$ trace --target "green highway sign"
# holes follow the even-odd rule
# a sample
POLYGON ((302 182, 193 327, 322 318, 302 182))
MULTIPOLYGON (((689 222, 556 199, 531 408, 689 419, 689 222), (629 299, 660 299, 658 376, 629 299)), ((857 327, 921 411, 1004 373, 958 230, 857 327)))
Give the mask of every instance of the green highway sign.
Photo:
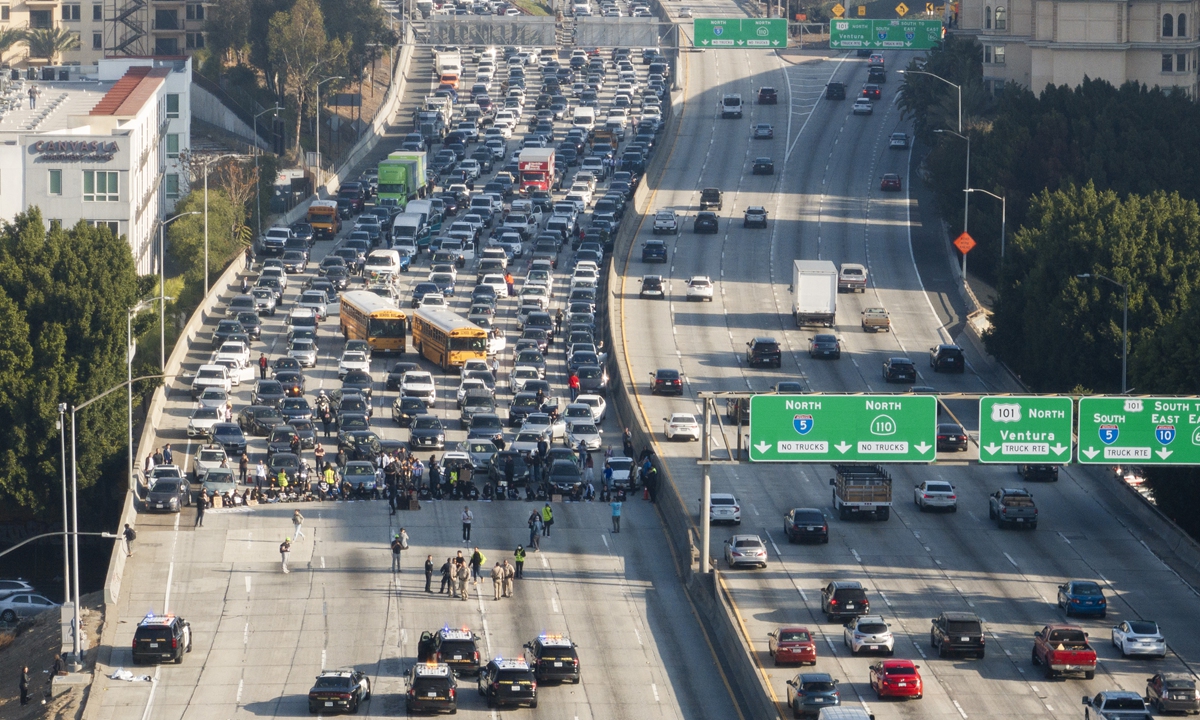
POLYGON ((942 24, 940 20, 898 19, 835 19, 830 22, 830 47, 836 49, 860 48, 881 49, 924 50, 938 47, 942 39, 942 24))
POLYGON ((1188 398, 1120 397, 1084 397, 1080 399, 1077 461, 1082 464, 1133 464, 1200 465, 1200 399, 1188 398))
POLYGON ((787 18, 695 18, 693 22, 693 47, 734 49, 757 48, 767 49, 776 48, 787 48, 787 18))
POLYGON ((1068 464, 1072 460, 1073 401, 1071 397, 1038 396, 980 397, 979 416, 979 461, 986 463, 1068 464))
POLYGON ((905 395, 828 395, 763 395, 750 396, 750 460, 760 462, 804 462, 827 463, 856 462, 933 462, 936 455, 936 399, 931 396, 905 395))

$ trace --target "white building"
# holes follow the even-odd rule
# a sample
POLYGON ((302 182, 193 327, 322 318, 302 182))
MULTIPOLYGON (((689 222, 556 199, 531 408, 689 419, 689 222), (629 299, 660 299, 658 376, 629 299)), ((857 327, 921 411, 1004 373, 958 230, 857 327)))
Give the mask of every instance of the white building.
POLYGON ((128 238, 139 274, 157 270, 157 232, 159 223, 186 191, 186 174, 180 160, 189 150, 191 65, 187 57, 103 59, 97 64, 98 73, 83 80, 60 82, 12 82, 6 93, 20 102, 18 106, 0 115, 0 218, 10 220, 29 207, 40 207, 44 219, 70 226, 81 220, 110 227, 114 233, 128 238), (32 86, 40 93, 32 109, 26 95, 32 86))

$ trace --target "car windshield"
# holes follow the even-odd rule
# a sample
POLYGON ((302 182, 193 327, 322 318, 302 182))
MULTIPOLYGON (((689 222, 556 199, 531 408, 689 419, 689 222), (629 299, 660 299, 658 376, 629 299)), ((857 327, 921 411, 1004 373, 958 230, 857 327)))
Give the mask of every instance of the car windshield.
POLYGON ((313 689, 339 689, 346 688, 350 683, 349 678, 339 677, 318 677, 313 689))
POLYGON ((1119 711, 1138 711, 1142 713, 1146 712, 1145 702, 1139 698, 1127 698, 1119 697, 1115 698, 1109 697, 1104 701, 1104 711, 1114 710, 1119 711))
POLYGON ((711 497, 710 502, 713 505, 735 505, 735 500, 731 497, 711 497))
POLYGON ((801 524, 815 524, 819 525, 824 523, 824 517, 818 510, 809 510, 805 511, 798 511, 794 514, 795 522, 801 524))
POLYGON ((885 668, 885 674, 890 675, 915 675, 915 669, 910 666, 894 666, 885 668))
POLYGON ((836 685, 831 681, 808 681, 802 683, 802 689, 808 692, 829 692, 836 689, 836 685))
POLYGON ((794 630, 787 630, 779 632, 778 640, 781 642, 802 642, 811 640, 808 631, 794 630))
POLYGON ((760 541, 752 539, 741 539, 734 542, 735 547, 742 548, 749 548, 760 549, 764 547, 760 541))
POLYGON ((887 626, 885 623, 875 622, 864 622, 859 624, 858 629, 859 632, 865 634, 882 634, 887 632, 887 626))
POLYGON ((1097 584, 1088 582, 1082 583, 1074 583, 1073 588, 1073 594, 1081 596, 1100 596, 1101 592, 1099 587, 1097 584))
POLYGON ((574 434, 581 435, 597 434, 599 432, 594 424, 581 423, 577 423, 572 426, 572 431, 574 434))
POLYGON ((926 492, 952 492, 953 490, 952 486, 947 483, 941 483, 931 482, 926 484, 926 492))
POLYGON ((1195 690, 1195 681, 1188 679, 1171 679, 1164 682, 1167 689, 1174 690, 1195 690))
POLYGON ((982 628, 979 622, 971 620, 960 620, 956 621, 948 621, 946 628, 948 633, 955 634, 978 634, 982 633, 982 628))
POLYGON ((1153 622, 1137 621, 1131 621, 1129 624, 1130 632, 1141 635, 1156 635, 1158 632, 1157 624, 1153 622))

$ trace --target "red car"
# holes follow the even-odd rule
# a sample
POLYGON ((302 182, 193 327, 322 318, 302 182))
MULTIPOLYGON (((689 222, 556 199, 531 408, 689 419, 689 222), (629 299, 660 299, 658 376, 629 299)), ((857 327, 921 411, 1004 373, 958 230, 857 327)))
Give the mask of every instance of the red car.
POLYGON ((802 665, 806 663, 816 664, 817 657, 816 646, 808 629, 802 626, 785 626, 777 629, 768 634, 769 653, 774 659, 774 664, 778 666, 791 663, 798 663, 802 665))
POLYGON ((870 667, 870 684, 879 699, 886 697, 895 697, 919 699, 923 696, 923 687, 921 678, 918 671, 920 666, 909 660, 890 659, 879 661, 870 667))
POLYGON ((880 187, 880 191, 902 191, 902 182, 900 176, 894 173, 888 173, 883 176, 881 180, 880 187))
POLYGON ((881 100, 881 87, 877 84, 865 84, 862 89, 861 97, 866 97, 872 100, 881 100))

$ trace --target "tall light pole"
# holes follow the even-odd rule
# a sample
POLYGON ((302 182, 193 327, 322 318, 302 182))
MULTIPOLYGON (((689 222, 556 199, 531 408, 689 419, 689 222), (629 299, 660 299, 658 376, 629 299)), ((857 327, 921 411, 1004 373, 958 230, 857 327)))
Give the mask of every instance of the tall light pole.
MULTIPOLYGON (((153 305, 154 299, 148 299, 140 302, 135 306, 127 310, 127 360, 128 406, 128 449, 129 463, 128 474, 129 486, 133 488, 135 467, 135 457, 133 448, 132 393, 132 365, 137 347, 132 337, 132 318, 141 311, 153 305)), ((64 523, 65 521, 65 498, 66 488, 64 463, 64 523)), ((60 404, 60 416, 66 409, 66 404, 60 404)), ((167 297, 167 301, 175 298, 167 297)))
POLYGON ((1127 392, 1127 360, 1128 338, 1127 322, 1128 308, 1128 294, 1129 290, 1128 285, 1119 282, 1101 274, 1084 273, 1076 275, 1077 278, 1082 279, 1094 278, 1107 281, 1123 290, 1123 309, 1122 332, 1122 370, 1121 393, 1124 394, 1127 392))
POLYGON ((958 94, 958 121, 957 128, 959 133, 963 132, 962 117, 962 89, 961 85, 956 84, 940 76, 926 71, 906 70, 897 71, 902 74, 926 75, 937 79, 955 88, 958 94))
POLYGON ((233 153, 204 158, 204 262, 204 293, 206 297, 209 287, 209 243, 208 220, 208 176, 209 168, 211 164, 223 159, 236 157, 240 158, 245 156, 240 154, 233 153))
POLYGON ((316 148, 318 172, 318 189, 323 183, 323 164, 320 152, 321 126, 320 86, 327 82, 344 79, 344 76, 332 76, 319 81, 316 85, 316 125, 315 129, 316 141, 316 148))
MULTIPOLYGON (((933 132, 939 134, 948 133, 966 141, 967 145, 966 162, 966 168, 964 184, 964 209, 963 232, 968 233, 969 205, 969 190, 970 186, 969 181, 970 159, 970 138, 954 131, 939 129, 933 132)), ((967 253, 962 253, 962 272, 964 287, 967 283, 967 276, 966 269, 967 253)))
POLYGON ((57 426, 60 433, 60 445, 62 461, 62 488, 63 520, 64 526, 63 530, 64 592, 64 603, 69 602, 71 598, 70 561, 68 534, 70 528, 68 521, 66 459, 65 436, 66 432, 65 415, 69 406, 65 403, 58 403, 59 418, 57 426))
POLYGON ((1005 255, 1006 235, 1006 197, 995 194, 989 191, 977 188, 968 188, 966 192, 970 193, 977 192, 985 194, 1001 201, 1002 205, 1002 216, 1000 256, 1002 261, 1005 255))
POLYGON ((258 236, 262 236, 261 215, 261 185, 259 175, 259 137, 257 133, 257 118, 269 112, 277 112, 284 109, 278 103, 273 107, 265 110, 259 113, 254 116, 254 135, 255 145, 254 145, 256 192, 256 208, 257 228, 258 236))
POLYGON ((166 299, 165 292, 165 229, 167 225, 183 217, 202 214, 199 210, 176 214, 160 223, 160 256, 159 260, 160 278, 160 370, 165 371, 165 303, 166 299))

